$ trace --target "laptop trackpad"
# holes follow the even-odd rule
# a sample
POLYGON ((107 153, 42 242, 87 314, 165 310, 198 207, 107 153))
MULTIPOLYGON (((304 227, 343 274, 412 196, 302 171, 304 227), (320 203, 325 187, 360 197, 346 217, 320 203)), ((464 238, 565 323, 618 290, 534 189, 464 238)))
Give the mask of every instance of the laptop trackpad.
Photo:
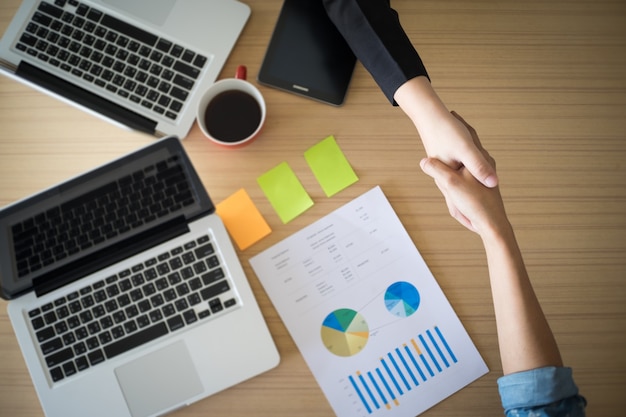
POLYGON ((183 405, 191 398, 203 392, 203 388, 184 341, 180 341, 117 368, 115 373, 133 417, 142 417, 163 411, 177 405, 183 405))
POLYGON ((120 10, 124 10, 132 14, 137 17, 145 20, 161 27, 165 22, 177 0, 152 0, 148 3, 139 1, 117 0, 103 0, 103 2, 112 6, 120 10))

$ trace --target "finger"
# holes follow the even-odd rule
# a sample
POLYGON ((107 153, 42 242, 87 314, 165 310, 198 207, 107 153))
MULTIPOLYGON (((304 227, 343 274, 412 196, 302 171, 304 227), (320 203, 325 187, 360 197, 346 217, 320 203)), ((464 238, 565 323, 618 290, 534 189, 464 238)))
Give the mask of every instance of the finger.
POLYGON ((472 175, 485 186, 492 188, 498 185, 498 179, 495 167, 495 161, 483 147, 475 129, 468 123, 457 113, 452 110, 451 114, 466 126, 471 135, 476 148, 476 150, 470 150, 462 160, 463 164, 472 175))
POLYGON ((439 160, 435 158, 423 158, 420 162, 420 166, 423 172, 432 178, 437 182, 442 180, 445 177, 451 172, 453 172, 453 170, 445 164, 439 160))

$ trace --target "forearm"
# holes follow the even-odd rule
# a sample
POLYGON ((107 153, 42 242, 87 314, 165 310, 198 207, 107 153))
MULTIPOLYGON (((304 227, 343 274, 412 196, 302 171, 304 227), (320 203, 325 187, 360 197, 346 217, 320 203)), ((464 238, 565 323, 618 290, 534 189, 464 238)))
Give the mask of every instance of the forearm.
POLYGON ((546 366, 562 366, 562 361, 557 344, 532 287, 512 228, 507 224, 499 228, 497 233, 483 234, 483 240, 487 255, 492 293, 494 305, 501 359, 504 375, 546 366))
POLYGON ((407 81, 419 76, 428 77, 426 69, 419 55, 406 34, 400 22, 399 17, 395 10, 391 8, 388 0, 322 0, 330 18, 350 46, 357 58, 370 73, 390 102, 395 104, 393 96, 397 89, 407 81))
POLYGON ((426 137, 430 132, 438 127, 440 121, 445 120, 450 120, 451 115, 447 108, 436 92, 427 78, 422 76, 418 76, 406 82, 395 91, 394 98, 396 102, 411 120, 414 124, 422 138, 426 137))

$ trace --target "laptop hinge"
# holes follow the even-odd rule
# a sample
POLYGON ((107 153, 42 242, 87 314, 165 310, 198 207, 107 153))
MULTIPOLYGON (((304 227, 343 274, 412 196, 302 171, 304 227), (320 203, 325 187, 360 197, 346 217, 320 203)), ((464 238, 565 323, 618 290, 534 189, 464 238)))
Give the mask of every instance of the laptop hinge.
POLYGON ((16 75, 68 100, 126 126, 132 129, 154 135, 156 130, 157 123, 139 114, 124 108, 117 104, 82 88, 50 73, 34 66, 26 62, 22 61, 17 68, 16 75))
POLYGON ((116 263, 142 252, 190 231, 184 216, 180 216, 165 223, 98 251, 81 258, 34 279, 33 283, 35 292, 38 297, 42 296, 61 287, 116 263))

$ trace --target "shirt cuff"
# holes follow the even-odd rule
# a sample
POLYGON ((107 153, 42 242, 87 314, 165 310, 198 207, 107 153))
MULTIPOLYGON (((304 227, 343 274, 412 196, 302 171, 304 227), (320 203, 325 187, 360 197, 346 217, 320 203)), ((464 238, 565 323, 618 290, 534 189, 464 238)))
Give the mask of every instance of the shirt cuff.
POLYGON ((527 408, 550 404, 571 397, 578 395, 578 387, 575 385, 572 374, 572 369, 568 367, 545 367, 506 375, 498 379, 498 386, 503 408, 507 410, 514 408, 527 408))

